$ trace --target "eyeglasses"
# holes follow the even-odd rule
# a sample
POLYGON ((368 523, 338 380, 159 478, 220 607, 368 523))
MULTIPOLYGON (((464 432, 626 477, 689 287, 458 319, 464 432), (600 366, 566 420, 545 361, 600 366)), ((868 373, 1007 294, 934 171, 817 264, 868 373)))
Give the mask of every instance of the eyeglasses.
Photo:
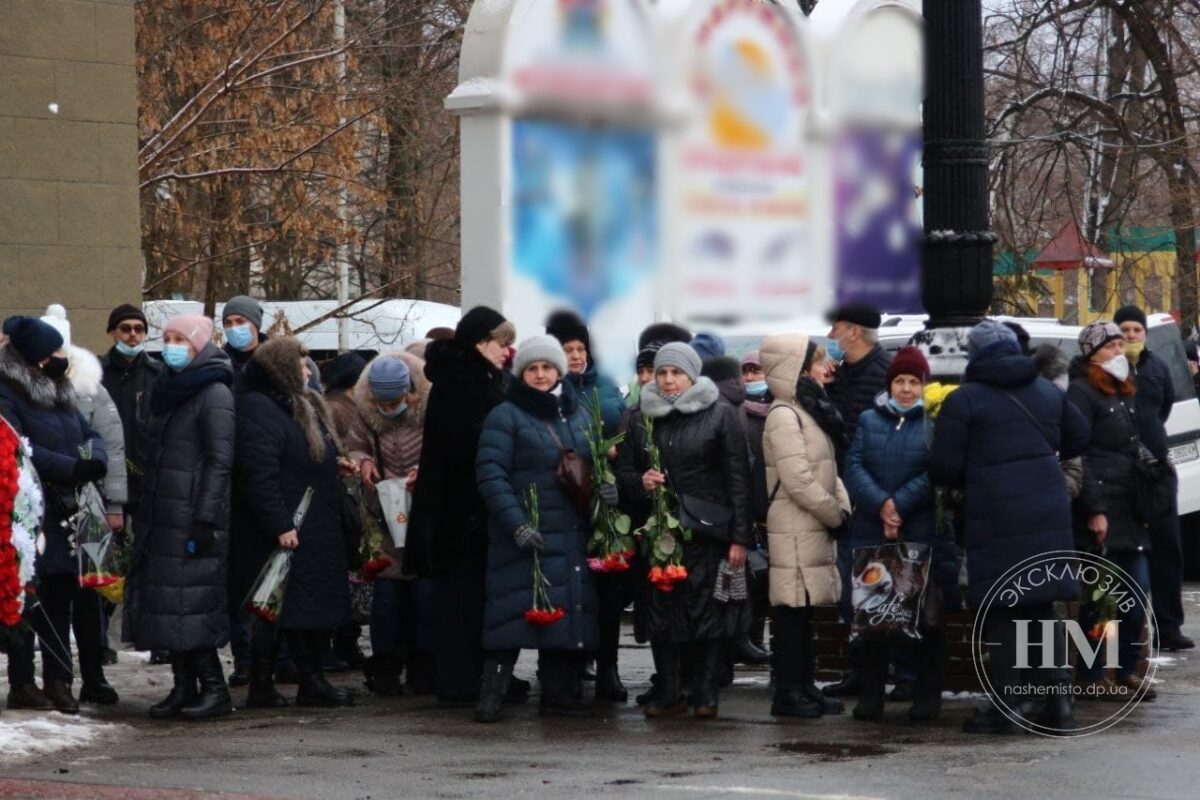
POLYGON ((123 334, 135 334, 144 335, 146 332, 146 327, 142 325, 137 325, 121 324, 116 327, 118 331, 123 334))

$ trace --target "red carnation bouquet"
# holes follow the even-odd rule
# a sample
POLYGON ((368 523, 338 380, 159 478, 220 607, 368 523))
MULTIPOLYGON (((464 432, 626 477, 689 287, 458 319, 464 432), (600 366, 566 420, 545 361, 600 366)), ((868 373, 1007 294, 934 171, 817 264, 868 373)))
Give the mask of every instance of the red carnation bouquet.
POLYGON ((383 549, 384 531, 377 514, 368 507, 364 498, 360 497, 360 514, 362 522, 362 534, 358 558, 362 579, 369 583, 385 570, 392 566, 393 562, 383 549))
POLYGON ((620 572, 630 569, 629 561, 634 557, 634 545, 631 533, 632 523, 629 516, 612 507, 601 497, 600 490, 602 486, 615 484, 616 479, 608 458, 608 453, 625 439, 624 434, 606 438, 603 434, 603 421, 598 393, 591 393, 590 421, 587 431, 587 438, 592 457, 592 519, 593 531, 588 543, 588 566, 594 572, 620 572))
MULTIPOLYGON (((565 616, 565 609, 554 607, 549 598, 548 589, 550 583, 541 570, 538 552, 533 552, 532 581, 533 607, 525 612, 524 617, 528 623, 538 626, 548 626, 554 624, 565 616)), ((526 496, 526 503, 530 526, 537 531, 539 524, 538 496, 536 484, 530 484, 526 496)))
MULTIPOLYGON (((688 573, 682 563, 683 543, 691 540, 692 532, 683 527, 678 518, 671 513, 671 508, 675 501, 675 494, 668 485, 662 484, 655 488, 653 495, 653 510, 645 525, 636 532, 642 539, 646 556, 650 566, 648 577, 657 590, 668 592, 673 591, 676 583, 686 580, 688 573)), ((654 424, 650 416, 643 416, 647 446, 651 469, 663 472, 661 455, 654 439, 654 424)))

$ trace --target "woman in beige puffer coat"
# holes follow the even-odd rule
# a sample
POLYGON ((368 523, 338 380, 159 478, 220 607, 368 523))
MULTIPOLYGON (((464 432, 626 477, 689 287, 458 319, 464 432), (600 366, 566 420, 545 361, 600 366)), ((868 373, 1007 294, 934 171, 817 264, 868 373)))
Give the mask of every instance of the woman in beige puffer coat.
POLYGON ((845 435, 840 416, 824 392, 820 380, 826 368, 826 350, 801 333, 772 335, 764 340, 760 349, 761 361, 774 402, 765 421, 764 449, 768 489, 772 496, 767 521, 770 562, 770 599, 772 607, 772 650, 776 655, 776 691, 771 714, 778 716, 814 717, 843 711, 841 703, 824 697, 813 681, 813 661, 811 615, 813 606, 837 604, 842 584, 836 564, 832 530, 841 526, 851 511, 847 493, 837 473, 837 448, 844 447, 845 435))

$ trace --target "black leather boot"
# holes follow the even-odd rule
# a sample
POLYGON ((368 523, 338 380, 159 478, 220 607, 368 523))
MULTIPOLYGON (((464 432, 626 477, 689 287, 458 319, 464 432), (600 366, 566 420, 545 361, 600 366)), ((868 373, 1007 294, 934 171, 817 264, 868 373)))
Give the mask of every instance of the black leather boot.
POLYGON ((383 696, 399 696, 403 694, 404 690, 401 680, 401 665, 399 659, 393 654, 384 654, 374 655, 367 659, 363 667, 366 687, 375 694, 383 696))
POLYGON ((943 630, 923 631, 923 640, 917 644, 917 676, 914 686, 914 701, 908 713, 910 721, 923 722, 936 720, 939 715, 942 704, 942 694, 945 653, 945 639, 943 630))
POLYGON ((299 674, 299 686, 295 702, 297 706, 312 707, 336 707, 353 706, 355 702, 353 696, 347 692, 335 688, 326 680, 322 668, 322 639, 328 635, 323 631, 306 631, 288 632, 288 643, 299 674))
POLYGON ((654 696, 644 707, 644 714, 648 717, 660 717, 673 716, 686 713, 687 703, 682 695, 681 682, 680 647, 677 643, 652 643, 652 651, 656 670, 657 684, 654 696))
POLYGON ((733 641, 733 657, 735 663, 753 666, 766 666, 770 660, 769 654, 754 643, 748 634, 742 634, 733 641))
POLYGON ((183 707, 194 702, 197 693, 196 676, 192 664, 192 654, 183 652, 171 652, 171 663, 174 687, 165 699, 150 707, 147 714, 153 719, 166 719, 178 716, 183 707))
POLYGON ((200 691, 193 702, 181 708, 180 715, 189 720, 201 720, 215 718, 232 714, 233 704, 224 678, 220 658, 216 648, 196 651, 191 655, 200 691))
POLYGON ((805 631, 801 623, 800 609, 785 607, 777 607, 772 610, 773 618, 771 629, 771 650, 776 687, 770 712, 773 717, 814 718, 821 716, 822 706, 809 696, 805 689, 805 631))
POLYGON ((695 717, 706 719, 716 718, 718 714, 720 679, 725 660, 726 642, 722 640, 710 640, 699 643, 697 648, 701 663, 692 698, 695 717))
POLYGON ((887 658, 887 643, 880 641, 869 641, 863 643, 861 650, 861 663, 859 677, 861 682, 859 699, 852 716, 859 720, 877 720, 882 717, 884 709, 888 663, 887 658))
POLYGON ((618 703, 626 703, 628 699, 628 693, 621 680, 616 662, 597 662, 597 677, 595 689, 595 699, 618 703))
POLYGON ((861 682, 858 670, 851 668, 845 672, 840 680, 823 688, 822 693, 828 697, 850 697, 857 696, 861 690, 861 682))
POLYGON ((543 716, 574 717, 589 717, 595 713, 591 703, 582 699, 580 685, 584 666, 574 653, 558 651, 542 651, 540 658, 540 670, 542 689, 538 712, 543 716))
POLYGON ((117 691, 108 683, 103 670, 103 647, 96 645, 94 650, 90 647, 86 649, 81 647, 79 651, 80 671, 82 680, 79 698, 79 702, 102 705, 115 705, 120 701, 117 691))
POLYGON ((44 680, 44 694, 51 702, 56 710, 62 713, 75 715, 79 713, 79 705, 72 693, 70 682, 55 680, 44 680))
POLYGON ((474 713, 474 720, 481 723, 493 723, 500 720, 502 707, 512 673, 512 665, 490 659, 485 662, 482 673, 479 700, 474 713))
POLYGON ((273 629, 254 632, 251 642, 251 658, 249 668, 249 680, 245 708, 283 708, 289 705, 287 700, 277 691, 274 679, 276 656, 276 649, 273 629))
POLYGON ((238 687, 248 685, 250 678, 250 660, 247 658, 234 657, 233 669, 228 678, 228 685, 232 687, 238 687))

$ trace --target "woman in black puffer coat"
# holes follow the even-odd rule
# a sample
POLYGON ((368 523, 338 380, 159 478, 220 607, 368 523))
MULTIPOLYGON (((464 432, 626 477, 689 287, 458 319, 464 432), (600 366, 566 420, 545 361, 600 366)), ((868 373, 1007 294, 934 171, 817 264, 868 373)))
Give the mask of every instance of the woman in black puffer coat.
MULTIPOLYGON (((321 658, 334 628, 347 622, 350 615, 346 548, 342 525, 343 485, 338 472, 348 470, 350 461, 339 458, 339 445, 322 399, 305 388, 309 376, 302 345, 291 337, 273 339, 256 349, 244 371, 242 391, 237 398, 237 490, 253 517, 237 522, 233 550, 236 596, 244 598, 265 561, 278 546, 294 551, 279 623, 301 676, 296 705, 317 706, 353 705, 352 695, 331 686, 324 678, 321 658), (309 487, 314 493, 299 530, 293 524, 294 514, 309 487)), ((256 636, 252 642, 251 684, 247 702, 248 707, 277 707, 286 704, 275 690, 271 677, 274 661, 272 637, 256 636)))
MULTIPOLYGON (((1124 352, 1121 330, 1112 322, 1096 322, 1086 327, 1079 337, 1082 362, 1078 362, 1067 394, 1088 420, 1092 430, 1091 443, 1083 455, 1083 485, 1076 507, 1076 544, 1080 549, 1099 551, 1125 571, 1148 597, 1150 580, 1148 557, 1151 543, 1148 528, 1135 509, 1138 430, 1134 401, 1135 383, 1124 352)), ((1137 672, 1142 628, 1145 621, 1143 604, 1135 602, 1129 612, 1122 615, 1119 630, 1119 668, 1116 682, 1128 691, 1122 695, 1119 687, 1113 693, 1126 698, 1141 690, 1141 680, 1137 672)), ((1103 662, 1097 658, 1092 667, 1080 666, 1077 670, 1077 681, 1104 682, 1103 662)), ((1080 612, 1085 632, 1091 629, 1089 616, 1096 611, 1085 604, 1080 612)), ((1154 691, 1147 688, 1147 699, 1153 699, 1154 691)))
POLYGON ((169 650, 175 686, 166 699, 150 708, 150 717, 201 719, 228 714, 233 710, 217 650, 229 642, 226 585, 229 510, 235 434, 232 368, 227 355, 212 342, 213 322, 199 314, 173 317, 164 330, 166 346, 186 349, 186 363, 170 368, 152 384, 147 442, 134 544, 135 560, 127 579, 124 635, 140 650, 169 650))
POLYGON ((697 717, 714 717, 717 713, 719 680, 727 641, 737 633, 744 602, 720 602, 713 597, 721 562, 727 560, 734 571, 744 569, 747 548, 752 542, 749 502, 750 482, 747 448, 739 410, 719 400, 719 393, 712 381, 700 375, 702 364, 692 347, 674 342, 661 348, 655 358, 656 379, 641 389, 641 411, 654 421, 654 440, 660 450, 664 473, 651 469, 646 447, 646 430, 643 418, 635 417, 619 456, 617 472, 621 498, 636 519, 648 516, 653 489, 667 482, 685 507, 691 501, 694 515, 711 517, 714 523, 721 522, 713 512, 719 506, 728 518, 727 524, 713 525, 684 545, 683 564, 689 576, 669 592, 652 591, 647 604, 646 620, 658 677, 657 696, 644 709, 650 717, 678 714, 686 710, 681 693, 681 656, 693 661, 696 678, 691 695, 697 717), (705 511, 696 510, 701 501, 705 511))

